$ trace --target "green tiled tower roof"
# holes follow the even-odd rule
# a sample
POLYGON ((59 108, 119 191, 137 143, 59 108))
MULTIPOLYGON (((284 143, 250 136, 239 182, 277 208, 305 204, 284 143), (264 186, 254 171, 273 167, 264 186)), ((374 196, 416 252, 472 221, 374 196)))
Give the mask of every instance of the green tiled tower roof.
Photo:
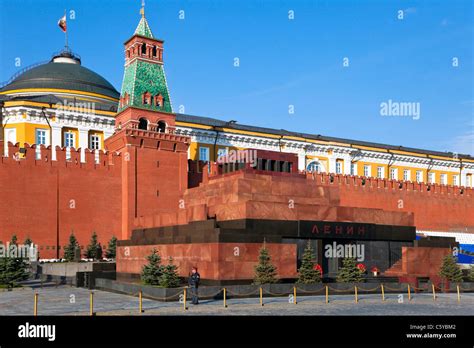
POLYGON ((138 35, 150 38, 154 38, 153 34, 146 19, 144 15, 144 13, 142 13, 142 17, 134 33, 134 35, 138 35))
MULTIPOLYGON (((125 68, 124 76, 122 85, 121 96, 124 97, 126 92, 129 97, 129 102, 128 106, 141 108, 158 111, 172 112, 171 102, 166 81, 164 69, 162 65, 137 59, 125 68), (143 104, 142 96, 146 92, 150 93, 152 97, 160 94, 163 98, 163 106, 161 107, 157 106, 153 103, 146 105, 143 104)), ((123 110, 127 106, 123 106, 119 111, 123 110)))

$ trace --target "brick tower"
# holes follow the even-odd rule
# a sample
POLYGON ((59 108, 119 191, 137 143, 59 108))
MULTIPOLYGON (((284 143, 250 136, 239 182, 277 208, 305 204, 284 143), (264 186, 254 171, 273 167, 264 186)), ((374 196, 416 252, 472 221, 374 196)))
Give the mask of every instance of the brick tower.
POLYGON ((187 152, 190 142, 190 137, 175 135, 175 116, 172 112, 171 104, 163 67, 163 41, 154 38, 142 8, 140 21, 132 37, 125 42, 125 68, 118 111, 115 122, 116 132, 104 142, 107 150, 120 152, 122 156, 122 232, 121 239, 128 239, 134 227, 136 218, 168 212, 176 212, 182 192, 187 188, 187 152))

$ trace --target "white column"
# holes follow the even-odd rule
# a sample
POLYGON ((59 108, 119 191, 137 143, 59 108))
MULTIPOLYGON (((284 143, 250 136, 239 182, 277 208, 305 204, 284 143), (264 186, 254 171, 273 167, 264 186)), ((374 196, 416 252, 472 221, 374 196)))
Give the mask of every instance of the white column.
POLYGON ((306 157, 305 153, 298 153, 298 170, 306 170, 306 157))
POLYGON ((466 174, 463 170, 459 176, 459 185, 462 186, 466 186, 467 182, 467 172, 466 174))
POLYGON ((336 171, 336 158, 332 157, 331 156, 328 160, 329 168, 327 168, 329 174, 330 173, 335 173, 336 171))
POLYGON ((51 156, 52 160, 56 160, 56 154, 55 147, 58 146, 62 146, 62 127, 58 126, 52 126, 52 130, 51 128, 52 134, 52 141, 51 148, 52 154, 51 156))
POLYGON ((88 129, 79 129, 79 148, 81 148, 81 162, 85 162, 85 149, 88 148, 88 129))
POLYGON ((344 165, 343 163, 344 170, 343 174, 348 175, 350 175, 350 171, 351 163, 350 157, 346 157, 342 160, 344 160, 344 165))

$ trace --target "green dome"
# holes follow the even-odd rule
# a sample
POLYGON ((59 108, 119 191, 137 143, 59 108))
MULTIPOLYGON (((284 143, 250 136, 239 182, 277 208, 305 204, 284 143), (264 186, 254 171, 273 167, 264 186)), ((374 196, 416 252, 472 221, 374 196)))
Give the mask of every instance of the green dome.
POLYGON ((26 71, 18 76, 10 83, 1 89, 0 92, 11 91, 21 89, 64 89, 98 94, 116 99, 119 99, 119 93, 106 79, 89 69, 82 66, 79 58, 68 52, 62 52, 54 57, 49 63, 43 64, 26 71))

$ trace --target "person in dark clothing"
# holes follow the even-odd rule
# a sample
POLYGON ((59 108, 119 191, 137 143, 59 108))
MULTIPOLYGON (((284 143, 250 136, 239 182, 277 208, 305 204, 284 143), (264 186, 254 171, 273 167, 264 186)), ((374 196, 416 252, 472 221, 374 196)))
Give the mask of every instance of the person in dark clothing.
POLYGON ((192 302, 192 304, 196 305, 199 303, 198 300, 198 288, 200 280, 200 276, 198 272, 196 267, 193 267, 188 280, 189 287, 191 288, 192 302))

